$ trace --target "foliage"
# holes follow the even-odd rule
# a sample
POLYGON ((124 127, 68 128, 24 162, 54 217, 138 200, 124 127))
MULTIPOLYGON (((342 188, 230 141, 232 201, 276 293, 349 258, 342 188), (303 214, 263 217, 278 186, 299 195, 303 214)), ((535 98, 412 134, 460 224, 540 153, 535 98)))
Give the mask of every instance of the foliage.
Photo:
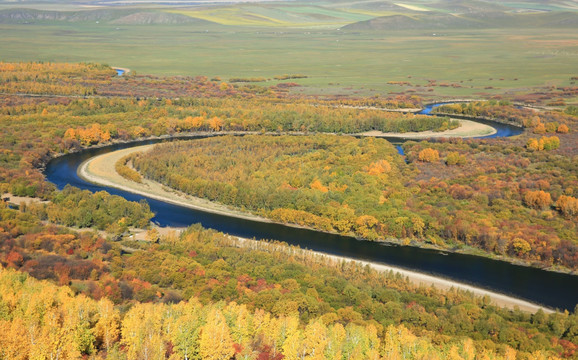
POLYGON ((372 240, 412 238, 420 242, 431 241, 441 246, 470 245, 495 253, 574 268, 578 265, 575 255, 577 226, 568 217, 549 210, 565 188, 571 192, 578 187, 573 162, 568 158, 542 158, 530 151, 515 154, 508 146, 479 146, 477 141, 446 143, 405 143, 407 158, 412 164, 406 166, 385 141, 321 136, 311 137, 286 137, 247 136, 217 138, 159 145, 152 152, 133 158, 135 168, 146 177, 189 194, 254 212, 280 222, 297 224, 327 231, 349 234, 372 240), (531 245, 533 251, 519 252, 513 245, 514 238, 521 238, 531 245), (564 177, 551 177, 549 170, 554 160, 564 177), (448 167, 438 160, 446 156, 446 164, 461 164, 457 167, 448 167), (544 212, 528 212, 528 207, 544 212), (509 181, 504 180, 503 173, 509 174, 509 181), (540 230, 534 227, 535 222, 541 224, 540 230))
POLYGON ((119 196, 111 195, 103 191, 92 193, 86 190, 82 191, 67 185, 62 191, 57 193, 51 198, 51 202, 38 204, 32 203, 25 207, 26 212, 33 214, 42 220, 47 220, 53 223, 83 228, 93 227, 101 230, 105 230, 115 233, 121 233, 129 227, 147 227, 150 220, 154 216, 145 200, 138 203, 130 202, 119 196))
POLYGON ((539 209, 544 209, 550 206, 552 202, 550 194, 541 190, 535 191, 527 191, 524 196, 524 200, 527 205, 534 208, 539 209))
MULTIPOLYGON (((170 349, 187 352, 192 359, 197 354, 218 348, 220 343, 205 347, 200 343, 213 341, 216 337, 203 337, 202 329, 212 315, 215 325, 222 321, 216 309, 224 316, 229 327, 228 333, 237 355, 258 345, 251 336, 251 314, 259 314, 260 318, 291 318, 293 329, 312 331, 310 336, 296 336, 291 342, 297 349, 276 341, 270 345, 276 352, 297 351, 305 338, 316 344, 313 333, 326 332, 330 338, 331 330, 320 325, 340 324, 346 329, 352 326, 373 327, 373 337, 382 338, 391 326, 398 328, 402 324, 418 337, 448 351, 465 336, 473 336, 473 347, 483 352, 503 352, 510 346, 524 353, 543 351, 561 352, 577 340, 571 330, 578 320, 575 314, 559 313, 549 315, 539 312, 534 316, 518 311, 509 311, 489 305, 487 300, 457 290, 443 291, 413 285, 405 279, 392 273, 381 274, 360 265, 331 261, 302 250, 276 243, 244 242, 197 226, 190 228, 180 236, 173 234, 163 237, 159 244, 124 242, 123 248, 132 247, 131 253, 122 253, 118 244, 103 240, 94 235, 69 233, 66 240, 46 241, 46 234, 25 233, 15 242, 5 241, 2 249, 7 245, 27 259, 23 264, 7 264, 43 278, 54 279, 96 299, 105 296, 117 303, 133 304, 132 309, 121 317, 110 313, 110 305, 99 311, 107 314, 108 320, 94 329, 94 320, 89 317, 89 339, 97 339, 82 348, 98 352, 104 348, 115 349, 118 340, 129 357, 142 358, 143 352, 170 349), (197 310, 180 321, 165 328, 162 319, 165 315, 177 320, 182 309, 191 307, 197 310), (179 329, 179 335, 172 339, 172 347, 158 346, 166 343, 163 329, 179 329), (241 319, 224 310, 228 305, 242 310, 241 319), (60 254, 57 261, 39 270, 53 254, 60 254), (80 271, 80 257, 85 264, 93 264, 88 270, 80 271), (196 297, 187 303, 180 300, 196 297), (176 303, 168 308, 164 304, 176 303), (43 244, 35 249, 35 243, 43 244), (155 305, 140 302, 160 303, 155 305)), ((13 299, 12 291, 2 290, 3 299, 13 299)), ((214 331, 222 331, 222 326, 208 326, 214 331)), ((53 226, 42 231, 56 231, 53 226)), ((218 338, 227 339, 226 332, 218 338)), ((60 304, 48 301, 45 305, 60 304)))
POLYGON ((460 155, 458 151, 452 151, 454 152, 449 152, 446 157, 446 164, 449 165, 464 165, 466 162, 466 158, 464 155, 460 155))
MULTIPOLYGON (((394 358, 419 359, 426 353, 430 359, 443 359, 449 356, 488 357, 495 359, 507 359, 492 349, 477 349, 471 339, 454 339, 441 347, 425 336, 416 336, 403 325, 383 327, 368 324, 342 323, 320 317, 312 320, 308 324, 300 323, 295 315, 279 316, 257 309, 252 311, 245 306, 232 302, 202 305, 196 298, 177 304, 135 304, 124 315, 112 307, 110 301, 105 299, 98 301, 74 294, 69 289, 34 280, 21 273, 10 270, 0 270, 0 286, 6 306, 0 320, 0 359, 53 358, 79 359, 93 354, 99 360, 115 352, 122 352, 128 360, 147 359, 243 359, 252 358, 323 359, 327 358, 390 359, 394 358)), ((535 351, 533 358, 546 360, 546 354, 535 351)), ((517 353, 510 347, 504 347, 509 357, 517 353)))
POLYGON ((0 93, 32 94, 71 95, 94 95, 96 92, 95 83, 116 76, 116 72, 107 66, 96 64, 89 64, 83 63, 79 64, 34 62, 28 63, 8 63, 0 62, 0 93))
POLYGON ((574 197, 571 196, 561 195, 556 203, 556 205, 561 212, 566 216, 570 217, 578 215, 578 199, 574 197))
POLYGON ((486 118, 499 121, 511 122, 529 128, 534 128, 533 132, 539 134, 560 132, 561 133, 568 132, 570 124, 574 122, 572 115, 554 111, 549 111, 537 112, 532 109, 514 106, 507 101, 495 102, 497 101, 477 101, 473 102, 450 104, 445 104, 438 107, 434 108, 433 113, 440 114, 455 114, 475 117, 486 118), (563 125, 561 131, 557 130, 563 125))
MULTIPOLYGON (((409 209, 418 214, 425 221, 424 235, 434 237, 441 244, 464 244, 477 247, 489 252, 519 257, 549 265, 560 264, 573 269, 578 266, 577 247, 578 231, 572 210, 574 202, 569 198, 577 196, 578 181, 574 147, 570 146, 553 151, 533 151, 522 147, 528 135, 518 139, 496 140, 459 140, 432 142, 409 142, 404 144, 406 157, 419 171, 418 175, 405 181, 405 186, 413 190, 413 200, 407 202, 409 209), (442 157, 450 158, 450 154, 458 152, 463 159, 461 166, 447 166, 439 162, 428 163, 419 161, 419 153, 427 148, 437 149, 442 157), (521 253, 514 244, 515 239, 522 239, 530 245, 531 250, 521 253)), ((572 134, 567 134, 566 142, 570 144, 576 143, 572 134)))
MULTIPOLYGON (((131 76, 118 79, 110 68, 102 65, 33 63, 14 64, 1 62, 11 80, 4 83, 7 92, 34 93, 36 84, 33 80, 46 78, 52 83, 64 88, 70 87, 69 91, 48 89, 48 94, 77 94, 76 86, 80 83, 93 85, 102 97, 80 98, 76 96, 66 97, 44 97, 3 96, 0 111, 0 124, 8 135, 0 138, 0 183, 3 191, 26 196, 47 196, 53 189, 43 178, 38 169, 55 155, 78 150, 83 147, 154 136, 226 131, 313 132, 356 133, 372 130, 399 132, 437 130, 458 125, 443 118, 388 112, 363 107, 361 100, 350 99, 350 107, 343 106, 344 100, 319 99, 284 95, 263 87, 231 86, 222 89, 219 81, 210 81, 205 77, 188 78, 170 77, 131 76), (165 94, 176 99, 164 99, 165 94), (127 93, 136 96, 126 98, 127 93)), ((388 107, 401 107, 421 102, 417 97, 394 96, 390 98, 372 98, 372 102, 388 107)))
MULTIPOLYGON (((135 168, 145 177, 192 195, 234 206, 271 217, 279 222, 289 222, 325 230, 373 238, 387 236, 389 224, 394 224, 399 213, 391 217, 393 204, 402 200, 407 196, 401 183, 403 162, 391 144, 384 140, 371 138, 357 139, 351 137, 320 135, 314 137, 296 136, 254 136, 237 137, 232 136, 204 139, 186 142, 174 142, 158 145, 148 153, 131 158, 135 168), (361 220, 370 215, 375 221, 361 220)), ((408 226, 410 232, 416 221, 412 220, 408 226)), ((407 218, 415 218, 410 213, 407 218)))
MULTIPOLYGON (((20 65, 6 92, 53 93, 72 97, 1 96, 0 123, 5 132, 0 139, 0 189, 19 195, 44 196, 50 203, 23 205, 20 212, 0 204, 0 263, 71 288, 42 284, 11 270, 0 270, 0 358, 146 358, 198 358, 233 354, 236 358, 325 357, 344 358, 451 358, 574 357, 578 321, 575 313, 535 314, 500 309, 461 291, 417 287, 395 274, 381 274, 359 265, 333 262, 281 244, 247 242, 197 227, 162 237, 151 230, 145 243, 126 240, 120 243, 105 239, 106 233, 77 232, 45 222, 78 227, 90 226, 118 234, 130 226, 146 226, 152 214, 145 204, 135 204, 101 192, 95 194, 70 188, 58 193, 45 181, 39 169, 54 155, 113 141, 200 131, 263 131, 336 132, 437 130, 447 125, 445 119, 386 113, 369 107, 406 107, 422 101, 418 98, 320 99, 290 95, 276 88, 262 88, 251 85, 235 86, 202 78, 138 76, 112 77, 110 68, 90 65, 69 66, 33 64, 35 73, 54 72, 39 85, 25 77, 26 65, 20 65), (92 88, 103 98, 78 98, 92 88)), ((271 190, 286 197, 300 196, 293 208, 272 208, 270 217, 373 239, 392 235, 449 246, 471 245, 495 253, 574 268, 578 262, 576 247, 576 155, 573 118, 566 114, 540 113, 540 121, 526 120, 528 128, 544 122, 545 132, 556 132, 561 140, 557 151, 525 151, 525 137, 504 142, 479 140, 405 144, 407 165, 385 141, 327 136, 297 139, 260 137, 269 141, 267 149, 257 139, 248 149, 263 158, 263 166, 252 173, 254 179, 263 180, 271 164, 283 164, 278 171, 291 179, 271 190), (526 193, 549 194, 551 202, 538 209, 526 206, 526 193), (435 150, 446 163, 415 161, 424 148, 435 150), (460 166, 445 165, 457 152, 460 166), (558 130, 567 124, 568 134, 558 130)), ((248 164, 231 162, 246 148, 230 146, 231 155, 213 165, 214 176, 230 176, 248 164)), ((257 187, 257 196, 240 199, 260 212, 286 198, 262 195, 257 187)), ((222 192, 237 200, 227 185, 208 187, 217 199, 222 192)))
POLYGON ((527 140, 526 148, 533 151, 550 150, 557 150, 560 146, 560 140, 556 135, 551 137, 542 137, 538 139, 531 138, 527 140))
POLYGON ((425 162, 430 162, 428 163, 434 162, 439 160, 439 153, 437 150, 430 148, 426 148, 422 150, 421 150, 418 155, 418 160, 425 162))
POLYGON ((117 161, 115 164, 115 170, 118 174, 127 179, 138 183, 142 183, 142 178, 139 173, 127 165, 130 159, 129 156, 125 156, 117 161))

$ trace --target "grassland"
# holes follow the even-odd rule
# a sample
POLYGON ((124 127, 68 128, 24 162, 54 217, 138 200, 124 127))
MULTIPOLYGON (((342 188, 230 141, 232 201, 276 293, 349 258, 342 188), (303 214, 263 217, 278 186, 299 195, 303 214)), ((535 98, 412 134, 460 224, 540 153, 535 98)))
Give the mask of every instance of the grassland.
MULTIPOLYGON (((526 28, 504 28, 513 14, 504 12, 504 20, 494 14, 485 28, 464 28, 463 18, 457 19, 455 24, 444 23, 443 29, 399 29, 395 28, 360 30, 351 25, 387 15, 395 15, 421 24, 432 14, 447 16, 453 10, 471 11, 472 5, 467 2, 450 7, 442 2, 377 3, 371 6, 358 0, 346 3, 335 2, 303 3, 246 4, 215 7, 161 7, 137 9, 124 7, 99 9, 93 12, 79 11, 32 19, 3 17, 0 12, 0 61, 32 61, 99 62, 132 69, 139 73, 166 75, 194 75, 219 76, 225 81, 234 77, 244 78, 263 77, 269 79, 282 74, 306 74, 308 78, 293 81, 304 86, 293 91, 315 94, 350 94, 370 95, 409 91, 419 94, 484 97, 511 92, 523 93, 532 87, 569 86, 571 77, 578 75, 576 60, 578 56, 578 30, 570 25, 574 18, 568 8, 541 16, 540 29, 532 29, 532 22, 520 21, 526 28), (430 80, 437 80, 437 85, 431 86, 430 80), (407 82, 402 85, 387 82, 407 82)), ((533 5, 514 3, 508 10, 530 11, 533 5)), ((9 7, 7 2, 0 1, 0 9, 9 7)), ((463 16, 472 22, 472 14, 463 16)), ((553 2, 553 8, 563 6, 553 2)), ((495 9, 505 8, 496 4, 495 9)))

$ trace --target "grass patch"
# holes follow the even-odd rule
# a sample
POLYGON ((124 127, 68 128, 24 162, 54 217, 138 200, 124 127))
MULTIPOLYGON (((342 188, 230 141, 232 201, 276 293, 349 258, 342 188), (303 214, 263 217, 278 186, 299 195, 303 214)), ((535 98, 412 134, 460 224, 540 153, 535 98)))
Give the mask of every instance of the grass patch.
POLYGON ((532 87, 570 85, 569 74, 574 74, 578 46, 575 29, 511 29, 449 30, 439 33, 422 30, 392 32, 388 31, 363 32, 340 30, 339 25, 351 21, 357 16, 350 12, 311 6, 242 6, 189 11, 173 11, 213 22, 182 24, 137 25, 88 22, 50 22, 30 24, 0 24, 1 61, 97 62, 129 68, 137 72, 164 75, 194 75, 219 76, 223 78, 272 78, 280 74, 307 74, 309 78, 294 81, 305 87, 293 89, 301 92, 371 95, 411 91, 419 95, 437 94, 441 95, 475 97, 499 95, 508 92, 523 92, 532 87), (428 86, 431 79, 458 86, 428 86), (336 21, 332 29, 313 28, 317 26, 328 26, 332 21, 336 21), (391 85, 389 81, 408 82, 406 86, 391 85))

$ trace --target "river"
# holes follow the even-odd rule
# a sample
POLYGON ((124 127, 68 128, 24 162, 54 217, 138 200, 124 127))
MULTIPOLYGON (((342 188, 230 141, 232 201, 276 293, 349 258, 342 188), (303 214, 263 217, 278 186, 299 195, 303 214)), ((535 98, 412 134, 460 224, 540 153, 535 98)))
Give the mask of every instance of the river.
MULTIPOLYGON (((93 191, 105 190, 112 194, 121 196, 131 201, 147 200, 152 211, 156 214, 152 221, 161 226, 185 227, 197 223, 209 228, 240 237, 260 239, 272 239, 324 253, 395 266, 449 279, 523 299, 552 308, 573 310, 578 300, 578 276, 547 271, 471 255, 455 253, 447 253, 436 250, 366 241, 361 241, 351 237, 325 233, 272 223, 265 223, 205 212, 167 203, 113 188, 91 184, 78 177, 77 170, 81 163, 90 158, 104 153, 129 147, 166 141, 162 139, 155 139, 90 149, 56 158, 48 163, 45 172, 47 179, 61 189, 68 184, 93 191)), ((518 131, 516 127, 500 124, 513 134, 518 131)))

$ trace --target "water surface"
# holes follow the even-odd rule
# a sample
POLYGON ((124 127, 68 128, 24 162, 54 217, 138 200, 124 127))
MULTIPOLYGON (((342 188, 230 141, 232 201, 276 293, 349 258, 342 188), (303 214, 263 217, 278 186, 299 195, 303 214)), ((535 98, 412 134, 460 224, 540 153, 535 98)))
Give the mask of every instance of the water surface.
POLYGON ((578 276, 544 271, 534 268, 515 265, 482 257, 453 253, 445 253, 435 250, 365 241, 360 241, 352 237, 330 234, 273 223, 264 223, 196 210, 168 203, 109 187, 92 184, 85 181, 77 175, 77 169, 82 162, 94 156, 119 149, 163 141, 156 139, 89 149, 78 153, 66 155, 53 160, 48 164, 45 172, 47 179, 55 184, 61 189, 68 184, 93 191, 105 190, 112 194, 121 196, 131 201, 146 200, 155 214, 153 221, 161 226, 183 227, 198 223, 204 227, 241 237, 261 239, 274 239, 305 248, 330 254, 391 265, 450 279, 524 299, 553 308, 573 310, 578 300, 578 276))

